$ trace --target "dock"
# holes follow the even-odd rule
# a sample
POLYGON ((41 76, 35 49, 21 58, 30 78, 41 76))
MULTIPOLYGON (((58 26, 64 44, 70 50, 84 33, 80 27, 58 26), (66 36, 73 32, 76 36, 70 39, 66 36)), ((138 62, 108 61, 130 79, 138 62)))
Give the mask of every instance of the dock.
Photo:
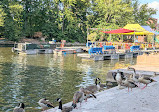
POLYGON ((55 54, 71 54, 80 53, 84 52, 83 49, 85 47, 56 47, 56 49, 52 52, 55 54))
POLYGON ((140 55, 146 54, 157 53, 159 52, 159 49, 155 50, 140 50, 133 52, 118 52, 120 51, 110 53, 106 53, 100 54, 101 53, 97 54, 98 53, 94 54, 96 53, 89 55, 91 54, 85 53, 78 54, 76 55, 83 58, 81 59, 86 59, 96 61, 111 60, 118 59, 116 60, 120 59, 124 59, 135 58, 140 55))
POLYGON ((87 53, 86 55, 86 53, 78 54, 76 55, 83 58, 84 59, 92 60, 96 61, 111 60, 118 59, 116 60, 121 59, 126 59, 136 57, 139 55, 142 55, 144 53, 142 52, 131 52, 127 53, 119 53, 105 54, 93 54, 91 55, 87 53))

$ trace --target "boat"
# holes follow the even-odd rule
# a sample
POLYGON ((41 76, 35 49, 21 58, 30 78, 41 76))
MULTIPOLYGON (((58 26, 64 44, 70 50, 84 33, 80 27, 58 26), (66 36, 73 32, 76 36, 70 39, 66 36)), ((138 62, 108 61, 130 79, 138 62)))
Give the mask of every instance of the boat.
POLYGON ((52 54, 56 47, 56 44, 42 43, 43 44, 39 43, 41 44, 28 43, 24 42, 26 43, 15 43, 13 49, 12 47, 12 52, 19 54, 52 54))

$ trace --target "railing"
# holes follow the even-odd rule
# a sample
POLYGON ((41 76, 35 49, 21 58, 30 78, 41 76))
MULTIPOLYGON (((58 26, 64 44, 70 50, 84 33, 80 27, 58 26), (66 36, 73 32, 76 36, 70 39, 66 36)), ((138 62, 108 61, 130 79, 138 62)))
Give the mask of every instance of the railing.
POLYGON ((132 51, 136 51, 140 50, 140 46, 132 46, 130 47, 130 51, 134 52, 132 51))
MULTIPOLYGON (((108 42, 104 41, 100 42, 99 41, 93 42, 93 45, 89 40, 88 44, 89 43, 88 45, 90 45, 94 47, 102 47, 106 45, 109 46, 114 46, 116 50, 117 49, 127 49, 125 50, 130 49, 131 46, 140 46, 141 49, 153 48, 153 43, 128 43, 114 42, 108 42)), ((159 48, 159 44, 156 44, 155 47, 158 48, 159 48)))
POLYGON ((92 54, 98 54, 96 53, 101 54, 104 53, 102 51, 102 47, 97 47, 95 48, 90 48, 88 52, 89 52, 90 56, 92 54))

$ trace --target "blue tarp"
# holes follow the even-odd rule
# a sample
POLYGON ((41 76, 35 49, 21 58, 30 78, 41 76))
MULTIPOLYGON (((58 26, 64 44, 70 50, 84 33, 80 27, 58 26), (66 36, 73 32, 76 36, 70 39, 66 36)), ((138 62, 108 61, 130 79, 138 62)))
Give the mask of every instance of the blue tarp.
POLYGON ((156 34, 154 35, 159 35, 159 33, 155 31, 152 30, 150 26, 142 26, 144 29, 150 32, 156 34))

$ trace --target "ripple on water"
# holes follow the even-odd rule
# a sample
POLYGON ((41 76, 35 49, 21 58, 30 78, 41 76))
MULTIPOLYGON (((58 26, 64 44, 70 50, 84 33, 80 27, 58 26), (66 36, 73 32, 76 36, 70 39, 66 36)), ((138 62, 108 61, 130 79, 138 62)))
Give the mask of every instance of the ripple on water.
MULTIPOLYGON (((92 62, 94 61, 88 62, 82 62, 81 58, 80 58, 75 55, 57 56, 58 55, 48 54, 28 55, 24 56, 18 55, 11 53, 11 48, 0 48, 0 100, 1 102, 0 107, 3 110, 1 111, 12 112, 14 107, 18 105, 19 102, 24 102, 26 106, 26 112, 39 112, 41 109, 37 103, 40 98, 47 98, 52 102, 58 97, 62 97, 64 103, 71 101, 74 93, 76 91, 81 87, 83 87, 94 84, 95 77, 100 77, 104 82, 106 75, 107 71, 112 69, 116 64, 118 62, 124 64, 129 64, 135 61, 134 60, 128 61, 112 61, 108 60, 106 61, 92 62)), ((59 105, 56 102, 55 105, 59 105)))

